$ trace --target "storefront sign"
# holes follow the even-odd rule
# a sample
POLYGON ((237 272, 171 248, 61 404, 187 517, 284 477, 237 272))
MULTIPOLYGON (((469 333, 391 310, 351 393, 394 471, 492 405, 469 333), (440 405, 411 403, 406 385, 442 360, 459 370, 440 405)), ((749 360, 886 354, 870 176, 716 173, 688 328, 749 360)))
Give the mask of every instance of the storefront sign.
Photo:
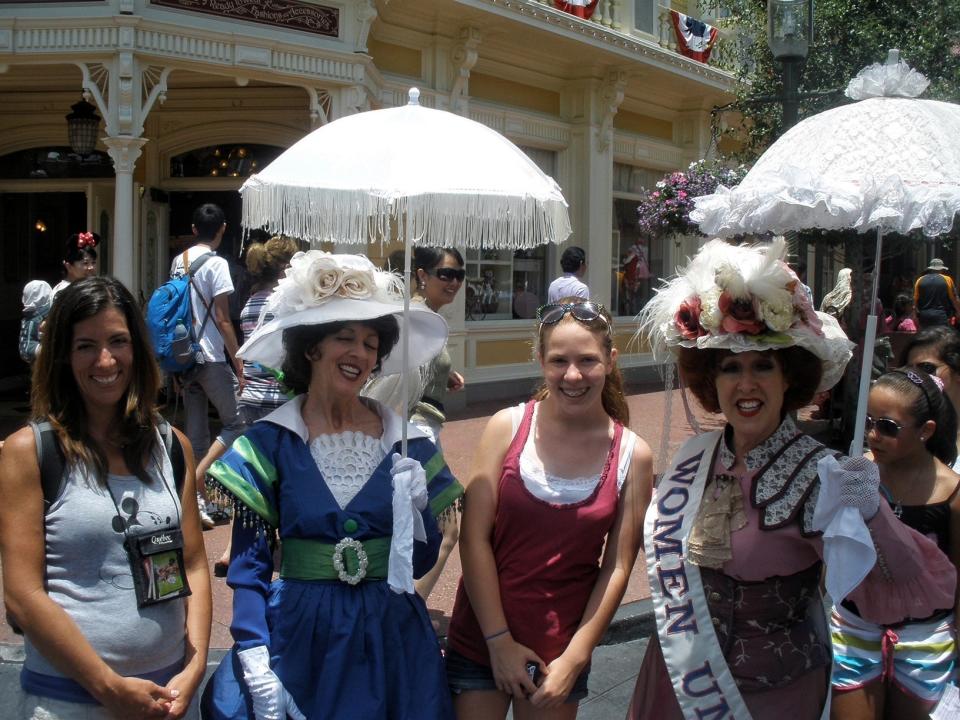
POLYGON ((238 19, 334 37, 339 35, 339 9, 292 0, 150 0, 153 5, 187 10, 234 19, 238 19))

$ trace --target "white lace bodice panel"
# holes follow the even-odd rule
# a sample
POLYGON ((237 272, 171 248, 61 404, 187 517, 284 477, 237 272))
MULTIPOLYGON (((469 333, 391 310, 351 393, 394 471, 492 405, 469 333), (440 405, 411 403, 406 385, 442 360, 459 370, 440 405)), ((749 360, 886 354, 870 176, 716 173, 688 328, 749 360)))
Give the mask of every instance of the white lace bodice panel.
POLYGON ((355 431, 347 431, 341 433, 326 435, 320 435, 310 440, 309 446, 311 454, 327 485, 342 510, 352 500, 366 483, 385 456, 380 439, 355 431))
MULTIPOLYGON (((542 462, 537 454, 534 438, 536 425, 538 406, 534 410, 530 432, 519 459, 520 474, 526 488, 537 498, 558 505, 577 503, 589 497, 599 482, 601 474, 574 478, 566 478, 546 472, 542 462)), ((625 427, 621 439, 620 454, 617 466, 617 481, 618 491, 622 488, 631 459, 636 438, 635 434, 625 427)), ((514 436, 518 430, 525 408, 522 404, 512 408, 514 436)))

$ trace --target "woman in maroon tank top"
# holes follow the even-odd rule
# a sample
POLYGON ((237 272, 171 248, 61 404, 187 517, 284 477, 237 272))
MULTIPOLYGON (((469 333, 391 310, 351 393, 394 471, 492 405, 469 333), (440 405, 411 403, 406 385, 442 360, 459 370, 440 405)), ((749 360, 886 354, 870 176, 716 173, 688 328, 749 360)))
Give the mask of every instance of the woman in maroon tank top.
POLYGON ((623 429, 629 418, 613 346, 612 319, 601 305, 569 298, 538 310, 537 355, 544 374, 544 385, 525 407, 522 421, 515 430, 513 407, 500 411, 490 420, 481 439, 466 494, 460 542, 463 573, 449 630, 448 673, 458 720, 503 718, 513 702, 515 717, 575 718, 579 700, 585 696, 590 657, 620 603, 642 538, 642 521, 652 488, 652 454, 643 439, 635 439, 623 487, 617 486, 622 442, 632 435, 623 429), (525 456, 540 459, 546 491, 531 484, 528 472, 521 473, 520 455, 527 445, 525 456), (575 478, 579 491, 571 492, 564 480, 575 478))

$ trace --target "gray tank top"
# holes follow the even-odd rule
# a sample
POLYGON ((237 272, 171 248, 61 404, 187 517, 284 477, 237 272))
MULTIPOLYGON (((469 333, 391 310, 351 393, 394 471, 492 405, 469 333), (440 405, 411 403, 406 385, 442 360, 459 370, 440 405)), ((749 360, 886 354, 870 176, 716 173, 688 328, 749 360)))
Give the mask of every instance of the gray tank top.
MULTIPOLYGON (((100 657, 117 673, 124 676, 141 675, 165 668, 181 660, 184 654, 185 609, 183 600, 175 600, 138 609, 128 560, 123 545, 125 528, 130 535, 139 535, 177 526, 181 510, 171 467, 165 452, 156 452, 147 469, 152 481, 148 486, 134 476, 109 475, 107 481, 120 509, 120 515, 107 489, 75 467, 68 467, 61 495, 49 508, 45 518, 47 591, 50 597, 65 610, 100 657)), ((25 638, 25 668, 46 675, 63 677, 25 638)))

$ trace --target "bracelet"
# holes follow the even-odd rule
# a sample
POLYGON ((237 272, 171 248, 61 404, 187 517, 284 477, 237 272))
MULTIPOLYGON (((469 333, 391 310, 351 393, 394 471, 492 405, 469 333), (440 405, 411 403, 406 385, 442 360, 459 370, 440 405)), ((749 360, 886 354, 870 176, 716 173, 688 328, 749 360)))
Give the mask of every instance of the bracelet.
POLYGON ((506 627, 501 630, 492 634, 484 636, 484 641, 488 642, 509 632, 509 628, 506 627))

